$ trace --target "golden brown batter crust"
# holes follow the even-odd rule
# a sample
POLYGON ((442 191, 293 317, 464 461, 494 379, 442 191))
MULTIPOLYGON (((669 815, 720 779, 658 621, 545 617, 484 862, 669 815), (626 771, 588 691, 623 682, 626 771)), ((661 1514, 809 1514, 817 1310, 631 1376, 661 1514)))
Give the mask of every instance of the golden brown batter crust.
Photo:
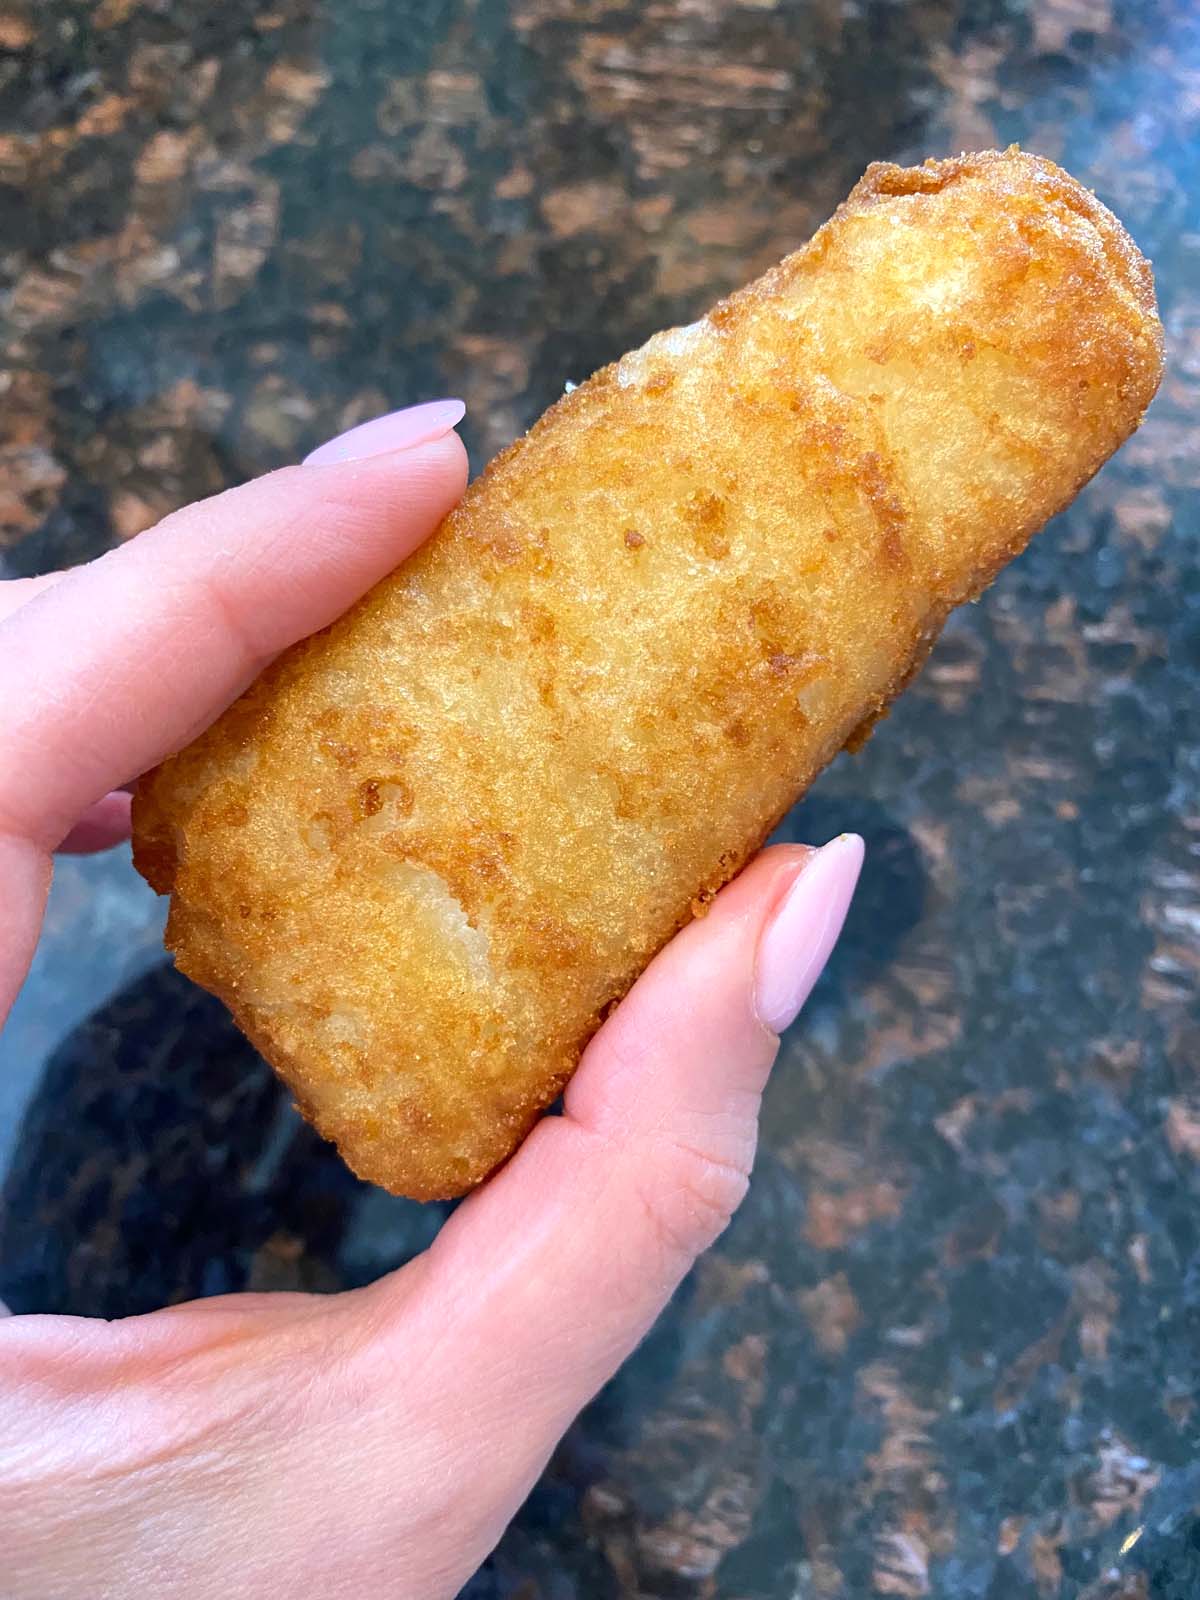
POLYGON ((738 869, 833 754, 868 727, 920 665, 950 608, 977 593, 1136 427, 1160 379, 1161 339, 1149 269, 1114 217, 1053 164, 1012 150, 902 169, 876 164, 813 241, 688 329, 667 331, 574 391, 486 470, 428 545, 331 629, 285 654, 204 737, 143 780, 135 806, 137 866, 172 899, 168 939, 181 968, 221 998, 359 1174, 418 1198, 460 1194, 501 1162, 566 1081, 600 1016, 676 929, 738 869))

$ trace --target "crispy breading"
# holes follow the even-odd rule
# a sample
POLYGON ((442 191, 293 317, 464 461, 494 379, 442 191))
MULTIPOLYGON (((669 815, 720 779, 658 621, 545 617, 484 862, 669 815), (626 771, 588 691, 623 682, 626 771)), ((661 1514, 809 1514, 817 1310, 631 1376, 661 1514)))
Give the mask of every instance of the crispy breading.
POLYGON ((665 331, 573 392, 488 468, 426 546, 331 629, 289 651, 199 740, 142 781, 135 805, 137 866, 172 902, 167 940, 183 970, 221 998, 356 1172, 397 1192, 426 1198, 463 1193, 503 1160, 566 1082, 597 1023, 668 938, 744 863, 824 765, 875 718, 918 668, 950 609, 979 592, 1135 429, 1160 380, 1161 338, 1149 268, 1117 221, 1081 186, 1049 162, 1012 150, 902 168, 876 164, 811 242, 690 327, 665 331))

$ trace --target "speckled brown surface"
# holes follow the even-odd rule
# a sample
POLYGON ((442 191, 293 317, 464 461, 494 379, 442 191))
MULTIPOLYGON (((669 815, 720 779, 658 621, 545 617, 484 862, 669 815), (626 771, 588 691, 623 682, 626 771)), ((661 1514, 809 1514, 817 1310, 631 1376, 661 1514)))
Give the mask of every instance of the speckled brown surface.
MULTIPOLYGON (((824 217, 867 163, 1018 140, 1066 164, 1117 210, 1155 262, 1168 340, 1169 376, 1142 433, 976 608, 954 620, 925 675, 860 757, 840 762, 785 827, 793 838, 863 830, 870 862, 846 938, 775 1074, 751 1200, 638 1356, 577 1425, 495 1558, 468 1590, 474 1600, 685 1596, 705 1600, 1185 1600, 1200 1591, 1200 1009, 1200 553, 1200 24, 1185 3, 691 0, 635 5, 603 0, 284 0, 257 9, 169 0, 0 0, 0 539, 10 573, 89 556, 187 499, 287 460, 350 421, 442 391, 466 396, 476 459, 517 433, 563 385, 761 269, 824 217)), ((360 1282, 421 1247, 438 1216, 364 1190, 282 1110, 277 1091, 215 1004, 163 969, 66 1008, 81 930, 119 926, 139 887, 118 873, 88 900, 67 875, 18 1037, 45 1043, 0 1208, 0 1292, 19 1308, 118 1313, 202 1291, 360 1282), (95 1011, 55 1048, 55 1016, 95 1011)))

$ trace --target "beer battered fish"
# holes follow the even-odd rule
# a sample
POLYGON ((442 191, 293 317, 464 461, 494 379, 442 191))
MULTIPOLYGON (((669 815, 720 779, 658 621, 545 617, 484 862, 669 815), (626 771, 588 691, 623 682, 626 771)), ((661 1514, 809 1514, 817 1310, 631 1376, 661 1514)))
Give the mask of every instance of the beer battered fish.
POLYGON ((316 1124, 361 1176, 411 1197, 456 1196, 487 1176, 561 1090, 596 1024, 660 948, 742 865, 828 761, 865 731, 919 668, 950 609, 977 594, 1135 429, 1159 382, 1162 348, 1150 270, 1118 222, 1091 194, 1050 162, 1012 150, 900 168, 876 164, 812 241, 696 323, 659 334, 569 395, 489 467, 427 545, 331 629, 289 651, 199 740, 142 780, 135 804, 135 861, 155 888, 172 896, 167 939, 181 969, 222 998, 316 1124))

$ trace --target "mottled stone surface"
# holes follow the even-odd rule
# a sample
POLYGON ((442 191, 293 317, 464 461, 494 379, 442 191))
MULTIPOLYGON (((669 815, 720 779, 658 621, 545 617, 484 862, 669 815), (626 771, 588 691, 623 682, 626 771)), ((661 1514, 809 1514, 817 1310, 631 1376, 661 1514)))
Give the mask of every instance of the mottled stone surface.
MULTIPOLYGON (((574 1429, 497 1554, 467 1591, 473 1600, 872 1600, 1188 1600, 1200 1591, 1200 799, 1200 434, 1200 25, 1188 0, 510 0, 280 0, 252 8, 209 0, 0 0, 0 542, 10 574, 91 556, 184 501, 296 457, 325 435, 398 402, 462 392, 477 460, 514 435, 563 387, 665 323, 682 320, 801 240, 873 157, 908 158, 1017 140, 1064 162, 1114 206, 1157 261, 1170 374, 1145 430, 978 606, 955 618, 926 673, 863 754, 838 763, 785 827, 791 838, 862 829, 870 861, 845 941, 786 1050, 767 1099, 763 1150, 749 1202, 646 1345, 574 1429)), ((1 1051, 0 1148, 13 1148, 0 1215, 0 1292, 18 1308, 112 1314, 241 1286, 333 1288, 369 1279, 427 1243, 440 1215, 364 1189, 304 1130, 218 1005, 148 958, 159 913, 124 864, 64 870, 45 953, 1 1051)))

